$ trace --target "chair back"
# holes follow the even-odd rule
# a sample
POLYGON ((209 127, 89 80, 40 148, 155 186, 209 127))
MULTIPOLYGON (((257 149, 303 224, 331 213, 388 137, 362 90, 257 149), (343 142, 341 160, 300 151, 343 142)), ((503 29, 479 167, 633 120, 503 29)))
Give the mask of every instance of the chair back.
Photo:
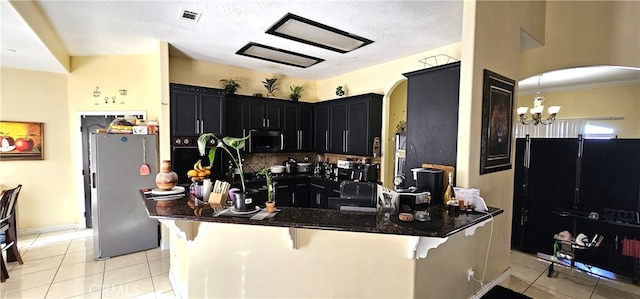
POLYGON ((18 195, 21 189, 21 185, 19 185, 15 188, 6 190, 3 194, 0 203, 0 221, 5 221, 11 217, 15 207, 15 203, 17 202, 18 195))

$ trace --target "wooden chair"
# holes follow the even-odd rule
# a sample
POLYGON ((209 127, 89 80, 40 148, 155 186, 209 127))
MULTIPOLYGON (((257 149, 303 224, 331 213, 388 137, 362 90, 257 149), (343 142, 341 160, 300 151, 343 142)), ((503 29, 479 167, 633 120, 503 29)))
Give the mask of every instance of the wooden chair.
MULTIPOLYGON (((19 185, 15 188, 7 190, 2 194, 0 202, 0 233, 5 233, 5 243, 2 244, 1 251, 5 251, 11 248, 11 252, 19 264, 24 264, 20 256, 17 246, 17 240, 15 222, 15 206, 19 193, 21 189, 21 185, 19 185)), ((0 257, 0 282, 4 282, 9 277, 4 258, 0 257)), ((10 252, 7 252, 7 256, 9 257, 10 252)))

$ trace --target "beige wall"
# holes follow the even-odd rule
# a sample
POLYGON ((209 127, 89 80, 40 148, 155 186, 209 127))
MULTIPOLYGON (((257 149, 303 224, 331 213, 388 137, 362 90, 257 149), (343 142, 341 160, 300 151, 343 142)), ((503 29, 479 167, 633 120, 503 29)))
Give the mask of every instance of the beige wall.
POLYGON ((252 95, 255 93, 262 93, 266 98, 266 90, 261 82, 268 78, 278 78, 277 83, 280 83, 279 90, 275 92, 275 98, 284 99, 288 100, 291 93, 290 86, 295 85, 303 86, 304 90, 300 99, 301 102, 316 102, 318 98, 316 90, 316 82, 314 81, 284 76, 279 74, 266 73, 243 68, 236 67, 188 59, 188 58, 172 56, 170 60, 170 82, 216 88, 222 88, 219 79, 231 78, 239 82, 241 88, 236 91, 237 94, 246 95, 252 95))
MULTIPOLYGON (((631 84, 633 85, 615 86, 583 89, 558 92, 540 92, 545 98, 545 106, 559 105, 562 107, 557 119, 593 118, 614 117, 623 117, 623 120, 601 121, 591 121, 588 123, 599 125, 614 127, 619 138, 640 138, 640 84, 631 84)), ((516 107, 522 106, 531 107, 533 95, 529 94, 527 95, 520 95, 517 100, 516 107)), ((543 117, 547 115, 545 110, 543 117)))
POLYGON ((533 75, 552 70, 581 66, 598 65, 612 65, 640 67, 639 47, 640 43, 640 26, 637 22, 640 18, 640 1, 547 1, 546 5, 545 34, 544 46, 524 51, 520 57, 519 79, 524 79, 533 75))
POLYGON ((402 80, 392 89, 389 95, 389 99, 388 126, 386 126, 387 133, 387 137, 384 141, 385 150, 382 151, 387 154, 383 157, 386 165, 386 170, 382 181, 384 186, 388 188, 393 188, 394 156, 394 149, 395 145, 394 141, 394 137, 397 130, 397 126, 400 121, 406 121, 407 95, 407 80, 402 80))
MULTIPOLYGON (((161 68, 164 44, 159 43, 158 52, 146 55, 86 57, 71 57, 71 73, 67 75, 2 68, 2 96, 0 120, 9 120, 45 122, 45 161, 21 161, 1 162, 0 179, 5 187, 22 183, 23 187, 18 205, 18 227, 20 231, 49 230, 84 225, 83 187, 81 174, 82 166, 78 112, 111 111, 124 112, 138 110, 146 111, 149 120, 159 120, 165 106, 161 102, 164 88, 161 79, 164 73, 161 68), (92 95, 97 85, 102 93, 98 99, 92 95), (128 96, 120 96, 118 89, 128 89, 128 96), (109 96, 109 104, 104 103, 104 96, 109 96), (111 96, 116 96, 116 104, 111 103, 111 96)), ((161 136, 161 153, 168 157, 169 150, 168 129, 163 130, 161 122, 161 131, 166 137, 161 136)))
POLYGON ((74 175, 70 166, 74 158, 72 154, 74 137, 68 133, 70 125, 69 120, 70 111, 68 102, 67 75, 5 68, 0 70, 0 120, 15 121, 40 122, 44 123, 44 161, 0 161, 0 181, 4 188, 12 188, 22 183, 23 187, 18 199, 17 217, 19 230, 46 227, 68 228, 78 221, 77 192, 69 182, 74 175))

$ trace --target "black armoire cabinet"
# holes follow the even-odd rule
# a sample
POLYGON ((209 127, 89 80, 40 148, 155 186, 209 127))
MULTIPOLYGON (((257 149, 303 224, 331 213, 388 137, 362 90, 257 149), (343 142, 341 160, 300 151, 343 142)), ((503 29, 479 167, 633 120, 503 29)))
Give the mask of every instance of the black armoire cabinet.
POLYGON ((570 232, 574 238, 581 232, 591 239, 597 234, 604 237, 599 247, 582 250, 575 250, 576 261, 607 270, 633 277, 637 281, 640 277, 640 258, 635 258, 622 254, 623 240, 627 239, 640 240, 640 163, 640 139, 616 139, 610 140, 577 138, 550 138, 516 139, 512 234, 512 248, 534 253, 538 252, 553 255, 554 249, 553 235, 565 230, 570 232))
POLYGON ((460 75, 460 61, 404 74, 408 79, 407 102, 407 129, 405 187, 414 186, 411 169, 420 167, 424 163, 429 163, 456 166, 457 152, 458 114, 460 75))
POLYGON ((225 125, 225 95, 223 91, 218 89, 172 83, 170 86, 171 96, 171 132, 173 136, 195 136, 205 133, 225 134, 225 125))

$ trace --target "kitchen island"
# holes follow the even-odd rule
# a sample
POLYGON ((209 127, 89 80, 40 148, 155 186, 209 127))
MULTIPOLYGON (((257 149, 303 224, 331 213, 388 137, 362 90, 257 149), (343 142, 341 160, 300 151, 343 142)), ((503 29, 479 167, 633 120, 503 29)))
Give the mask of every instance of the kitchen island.
POLYGON ((394 215, 320 209, 284 207, 262 220, 251 219, 254 215, 234 214, 224 210, 216 211, 208 204, 195 200, 189 193, 178 199, 169 201, 150 200, 141 192, 143 202, 150 217, 158 219, 170 229, 170 277, 175 292, 184 298, 197 297, 401 297, 424 297, 430 294, 449 297, 456 296, 456 290, 444 290, 441 283, 422 283, 423 272, 444 270, 428 267, 429 261, 446 256, 446 246, 467 246, 473 239, 485 237, 475 235, 475 229, 492 221, 492 217, 502 213, 502 209, 490 208, 488 213, 451 212, 442 205, 429 207, 430 223, 400 223, 394 219, 394 215))

